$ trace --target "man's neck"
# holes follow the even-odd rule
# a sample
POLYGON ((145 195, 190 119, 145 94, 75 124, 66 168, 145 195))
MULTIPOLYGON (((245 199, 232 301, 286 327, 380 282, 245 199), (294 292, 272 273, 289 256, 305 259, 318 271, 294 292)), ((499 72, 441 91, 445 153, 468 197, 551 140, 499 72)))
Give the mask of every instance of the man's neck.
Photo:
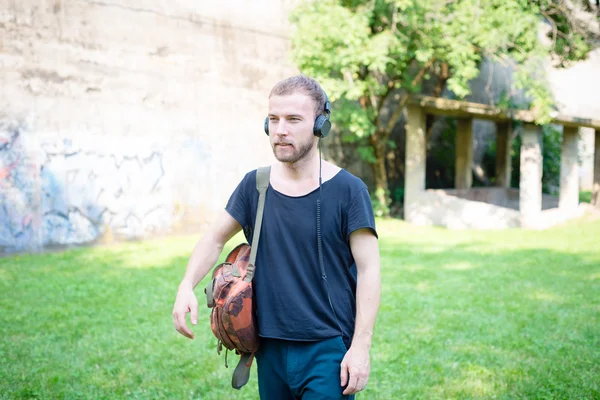
POLYGON ((316 179, 318 179, 319 167, 319 153, 315 151, 310 153, 311 154, 295 163, 279 163, 281 170, 281 174, 284 179, 299 182, 316 179))

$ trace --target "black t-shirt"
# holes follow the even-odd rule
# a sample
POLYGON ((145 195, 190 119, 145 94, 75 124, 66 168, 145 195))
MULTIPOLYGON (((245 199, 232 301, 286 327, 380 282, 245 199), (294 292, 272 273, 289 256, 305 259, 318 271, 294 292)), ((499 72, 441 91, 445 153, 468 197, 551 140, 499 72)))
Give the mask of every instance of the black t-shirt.
MULTIPOLYGON (((321 223, 323 258, 327 281, 322 279, 317 246, 317 202, 320 193, 318 188, 307 195, 296 197, 287 196, 277 191, 270 185, 267 190, 264 213, 256 260, 256 270, 253 282, 259 335, 263 337, 301 341, 315 341, 339 335, 341 327, 345 342, 349 346, 354 330, 356 303, 355 299, 357 275, 356 265, 349 245, 349 237, 352 232, 362 228, 370 228, 377 236, 371 201, 366 185, 358 178, 343 169, 331 179, 323 183, 321 197, 321 223), (332 304, 329 301, 327 284, 332 304)), ((256 189, 256 169, 246 174, 229 199, 226 210, 243 228, 246 239, 251 244, 259 193, 256 189)))

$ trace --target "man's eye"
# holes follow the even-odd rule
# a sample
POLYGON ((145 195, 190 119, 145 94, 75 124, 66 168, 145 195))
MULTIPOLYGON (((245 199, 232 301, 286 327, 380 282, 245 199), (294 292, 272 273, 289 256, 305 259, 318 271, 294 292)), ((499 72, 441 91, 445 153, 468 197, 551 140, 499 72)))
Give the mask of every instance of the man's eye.
POLYGON ((273 117, 271 117, 270 116, 269 121, 273 122, 277 121, 277 118, 273 117))

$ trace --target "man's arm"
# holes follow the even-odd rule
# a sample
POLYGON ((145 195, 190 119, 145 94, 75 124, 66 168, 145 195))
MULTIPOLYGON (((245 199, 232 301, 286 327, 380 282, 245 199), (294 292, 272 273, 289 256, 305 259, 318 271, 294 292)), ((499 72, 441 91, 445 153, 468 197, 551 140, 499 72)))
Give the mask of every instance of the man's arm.
POLYGON ((357 393, 365 388, 370 374, 370 349, 374 326, 380 303, 380 257, 377 238, 370 229, 360 229, 350 234, 350 247, 356 263, 358 273, 356 295, 357 299, 355 329, 352 344, 341 365, 341 386, 348 385, 343 393, 345 395, 357 393))
POLYGON ((182 281, 179 286, 177 295, 173 309, 173 320, 176 330, 188 338, 193 339, 194 335, 186 323, 186 314, 190 311, 191 323, 196 326, 198 315, 198 302, 193 292, 193 290, 197 285, 217 262, 225 244, 237 233, 242 229, 239 223, 226 211, 222 211, 221 215, 217 219, 212 225, 208 232, 198 241, 187 264, 187 268, 182 281))

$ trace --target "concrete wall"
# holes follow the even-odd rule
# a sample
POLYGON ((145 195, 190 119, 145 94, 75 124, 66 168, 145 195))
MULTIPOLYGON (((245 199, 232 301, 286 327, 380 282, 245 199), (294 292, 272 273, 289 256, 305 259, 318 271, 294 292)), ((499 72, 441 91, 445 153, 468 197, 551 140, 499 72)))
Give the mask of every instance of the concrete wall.
MULTIPOLYGON (((519 191, 515 189, 491 188, 474 188, 461 190, 435 190, 429 189, 413 195, 415 199, 411 212, 411 221, 418 225, 442 226, 451 229, 480 229, 485 230, 515 228, 525 226, 519 208, 519 191)), ((574 209, 558 209, 558 198, 544 195, 542 199, 542 211, 532 220, 527 221, 527 228, 544 229, 557 225, 590 212, 590 204, 582 204, 574 209)))
MULTIPOLYGON (((578 143, 578 151, 580 160, 579 179, 579 186, 581 191, 592 191, 594 178, 594 159, 595 137, 595 131, 591 128, 580 128, 580 139, 578 143)), ((600 116, 600 112, 596 115, 600 116)))
POLYGON ((197 230, 213 219, 215 211, 222 208, 235 185, 247 171, 273 160, 262 126, 266 112, 268 91, 275 82, 295 72, 288 60, 287 14, 294 1, 184 1, 0 0, 0 233, 0 252, 42 249, 47 246, 87 243, 103 239, 140 237, 182 230, 197 230))
POLYGON ((443 190, 430 190, 415 194, 416 202, 412 210, 412 223, 419 225, 441 226, 452 229, 503 229, 520 227, 520 215, 519 211, 482 202, 464 199, 447 193, 443 190))
MULTIPOLYGON (((489 204, 501 207, 509 208, 515 210, 519 210, 519 190, 511 188, 510 189, 497 187, 477 187, 479 188, 463 189, 453 189, 437 190, 440 192, 467 200, 489 203, 489 204)), ((550 209, 558 207, 559 200, 557 197, 544 194, 542 196, 542 210, 550 209)))
MULTIPOLYGON (((590 53, 587 60, 575 64, 565 69, 547 68, 548 80, 558 106, 563 113, 580 117, 598 119, 600 118, 600 79, 598 79, 598 71, 600 71, 600 48, 590 53)), ((580 133, 579 156, 580 165, 579 176, 579 182, 581 190, 591 190, 593 179, 594 163, 593 165, 594 133, 593 129, 582 129, 580 133)))
MULTIPOLYGON (((600 80, 597 75, 600 70, 600 49, 596 49, 590 53, 587 60, 573 64, 567 68, 554 68, 549 60, 544 63, 545 76, 559 111, 564 114, 586 118, 600 119, 600 80)), ((524 100, 523 94, 511 87, 513 80, 514 71, 511 66, 492 62, 487 58, 482 62, 480 75, 470 83, 471 93, 466 100, 489 105, 497 104, 503 94, 509 95, 513 101, 518 103, 524 100)), ((583 128, 580 133, 579 148, 579 184, 582 190, 591 190, 593 179, 593 163, 594 133, 592 129, 583 128)), ((494 140, 496 129, 493 122, 480 120, 473 120, 473 163, 476 169, 481 164, 485 150, 490 142, 494 140)), ((446 120, 443 118, 438 121, 433 131, 433 139, 442 132, 446 125, 446 120)))

